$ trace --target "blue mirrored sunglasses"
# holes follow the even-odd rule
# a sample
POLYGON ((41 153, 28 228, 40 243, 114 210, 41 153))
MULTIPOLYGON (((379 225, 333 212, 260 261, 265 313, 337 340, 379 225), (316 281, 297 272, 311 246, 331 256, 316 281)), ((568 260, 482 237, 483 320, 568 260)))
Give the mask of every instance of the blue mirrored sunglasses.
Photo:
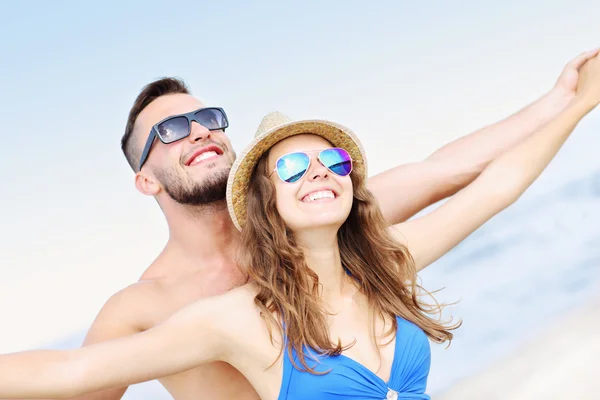
POLYGON ((269 176, 276 172, 281 180, 287 183, 293 183, 302 179, 308 170, 311 160, 310 154, 318 153, 317 160, 325 167, 333 173, 339 176, 346 176, 350 174, 353 166, 350 154, 345 150, 341 148, 330 148, 317 151, 297 152, 286 154, 280 157, 276 162, 276 166, 269 176))

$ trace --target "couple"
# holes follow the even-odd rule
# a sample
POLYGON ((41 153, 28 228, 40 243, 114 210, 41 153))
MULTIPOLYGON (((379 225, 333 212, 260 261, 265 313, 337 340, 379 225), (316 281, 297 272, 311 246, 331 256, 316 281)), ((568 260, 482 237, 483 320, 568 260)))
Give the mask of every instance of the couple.
MULTIPOLYGON (((569 63, 556 86, 566 104, 545 98, 502 123, 507 130, 500 139, 492 127, 456 142, 465 150, 481 147, 470 170, 447 171, 445 178, 459 178, 443 192, 416 190, 421 197, 411 205, 389 206, 411 190, 409 181, 395 176, 399 169, 384 173, 378 182, 388 181, 391 189, 376 198, 367 187, 367 163, 360 142, 347 127, 325 121, 289 122, 277 113, 264 119, 253 143, 236 158, 223 131, 229 125, 222 109, 210 108, 184 115, 180 113, 203 107, 182 91, 142 92, 131 113, 123 148, 136 174, 136 185, 141 192, 155 196, 168 218, 171 235, 170 242, 141 282, 113 297, 98 317, 87 341, 100 343, 69 351, 36 351, 0 356, 0 398, 67 397, 164 377, 165 387, 178 389, 176 398, 222 398, 225 392, 268 399, 327 398, 429 398, 425 393, 430 358, 428 338, 440 343, 451 339, 455 325, 447 325, 431 317, 439 310, 420 300, 424 292, 415 283, 417 271, 430 264, 519 197, 549 163, 579 121, 600 102, 600 62, 591 51, 569 63), (395 224, 435 200, 453 193, 475 180, 432 213, 416 220, 395 224), (222 192, 227 191, 227 209, 236 228, 226 219, 222 192), (503 152, 493 152, 491 138, 499 138, 503 152), (228 380, 237 372, 219 361, 229 363, 247 379, 228 380), (194 255, 205 261, 199 269, 192 268, 194 255), (241 251, 238 274, 233 266, 236 251, 241 251), (181 273, 169 275, 166 268, 180 268, 181 273), (518 131, 520 121, 530 132, 518 131), (486 167, 480 175, 475 166, 486 167), (232 230, 242 229, 239 238, 232 230)), ((97 393, 98 398, 122 395, 123 389, 97 393)))

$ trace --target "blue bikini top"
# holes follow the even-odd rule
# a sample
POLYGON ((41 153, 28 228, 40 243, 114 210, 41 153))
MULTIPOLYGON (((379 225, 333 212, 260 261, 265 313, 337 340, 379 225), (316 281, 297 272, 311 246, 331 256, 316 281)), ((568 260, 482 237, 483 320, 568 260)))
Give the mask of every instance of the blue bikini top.
MULTIPOLYGON (((430 347, 428 339, 424 332, 414 324, 396 316, 398 327, 396 334, 394 357, 389 381, 387 383, 373 372, 356 361, 344 355, 330 356, 318 356, 318 363, 307 356, 306 361, 310 367, 319 372, 331 371, 323 375, 317 375, 299 370, 291 363, 287 349, 283 350, 283 378, 278 400, 301 400, 310 399, 327 400, 370 399, 384 400, 409 399, 430 400, 430 396, 425 393, 431 358, 430 347)), ((297 366, 301 366, 296 352, 292 349, 292 355, 297 366)))

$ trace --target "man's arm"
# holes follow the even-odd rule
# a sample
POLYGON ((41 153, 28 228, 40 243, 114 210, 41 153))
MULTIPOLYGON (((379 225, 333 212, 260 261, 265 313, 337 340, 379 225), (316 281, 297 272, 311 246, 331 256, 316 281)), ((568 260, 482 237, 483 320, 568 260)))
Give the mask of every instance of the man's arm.
POLYGON ((471 183, 490 162, 519 143, 559 115, 574 98, 579 77, 578 68, 597 54, 598 50, 580 54, 566 65, 552 90, 518 112, 492 125, 483 128, 448 144, 439 149, 423 161, 399 166, 379 174, 369 179, 368 186, 377 198, 385 218, 393 225, 407 220, 423 209, 443 199, 453 195, 471 183))

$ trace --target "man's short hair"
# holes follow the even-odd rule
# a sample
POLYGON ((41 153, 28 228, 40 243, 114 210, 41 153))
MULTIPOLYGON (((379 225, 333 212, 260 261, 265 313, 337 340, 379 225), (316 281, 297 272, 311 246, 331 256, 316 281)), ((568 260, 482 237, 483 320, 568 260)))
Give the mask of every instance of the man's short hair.
POLYGON ((165 77, 148 84, 141 90, 134 103, 129 113, 124 135, 121 140, 121 148, 129 164, 135 173, 138 171, 142 148, 133 140, 131 140, 134 127, 137 118, 144 108, 145 108, 153 101, 159 97, 170 94, 191 94, 185 83, 182 79, 170 77, 165 77))

